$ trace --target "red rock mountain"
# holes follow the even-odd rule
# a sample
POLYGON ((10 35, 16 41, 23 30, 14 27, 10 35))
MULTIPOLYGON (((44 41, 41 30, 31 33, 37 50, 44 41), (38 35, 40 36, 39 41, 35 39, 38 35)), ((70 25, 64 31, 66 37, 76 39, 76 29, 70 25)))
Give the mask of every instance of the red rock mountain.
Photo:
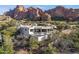
POLYGON ((38 8, 34 8, 32 7, 26 8, 22 5, 17 5, 15 9, 14 7, 14 9, 7 12, 4 14, 6 15, 19 20, 25 19, 35 21, 33 20, 37 21, 35 20, 39 21, 43 20, 41 21, 46 21, 52 19, 52 20, 54 19, 57 20, 55 19, 60 20, 62 20, 60 19, 65 20, 79 20, 79 9, 75 9, 69 8, 71 9, 65 8, 62 6, 58 6, 55 8, 44 11, 41 10, 43 9, 38 8))
POLYGON ((30 8, 24 8, 24 6, 20 5, 16 6, 17 7, 13 10, 11 10, 7 12, 6 13, 5 15, 11 16, 11 17, 19 20, 23 19, 36 20, 47 20, 49 18, 47 14, 45 12, 38 8, 28 7, 30 8))
POLYGON ((53 18, 58 19, 71 20, 79 20, 79 9, 75 9, 69 8, 71 9, 65 8, 62 6, 57 6, 56 8, 45 11, 52 16, 51 17, 51 18, 55 19, 53 18))

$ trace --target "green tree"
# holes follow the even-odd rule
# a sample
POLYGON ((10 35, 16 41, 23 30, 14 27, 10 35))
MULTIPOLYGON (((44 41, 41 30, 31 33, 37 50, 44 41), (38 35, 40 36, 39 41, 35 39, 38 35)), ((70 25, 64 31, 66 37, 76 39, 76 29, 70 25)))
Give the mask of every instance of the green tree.
POLYGON ((29 42, 30 46, 30 53, 36 53, 36 51, 39 47, 38 43, 39 45, 39 43, 37 39, 38 38, 32 37, 30 39, 30 44, 29 42))

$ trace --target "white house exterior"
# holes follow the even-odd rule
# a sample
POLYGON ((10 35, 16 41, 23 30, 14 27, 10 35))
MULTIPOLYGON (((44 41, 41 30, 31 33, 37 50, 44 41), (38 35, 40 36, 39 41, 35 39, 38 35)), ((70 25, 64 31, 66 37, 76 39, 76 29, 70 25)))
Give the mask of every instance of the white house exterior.
POLYGON ((49 34, 51 34, 54 28, 56 28, 56 26, 55 25, 47 26, 43 26, 31 25, 21 25, 17 28, 26 28, 22 31, 24 31, 27 37, 28 36, 30 35, 38 38, 38 41, 42 41, 43 39, 47 39, 49 34))

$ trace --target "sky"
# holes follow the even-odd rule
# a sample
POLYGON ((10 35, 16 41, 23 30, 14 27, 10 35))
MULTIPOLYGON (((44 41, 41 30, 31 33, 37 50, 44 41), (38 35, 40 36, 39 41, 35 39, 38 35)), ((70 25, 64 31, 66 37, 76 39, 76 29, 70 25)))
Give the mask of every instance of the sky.
MULTIPOLYGON (((37 7, 43 9, 41 10, 46 10, 54 8, 59 5, 24 5, 25 8, 32 7, 30 6, 37 8, 37 7)), ((17 6, 15 5, 0 5, 0 15, 1 15, 5 12, 10 10, 11 8, 11 10, 15 8, 17 6)), ((79 9, 79 5, 62 5, 66 8, 74 8, 79 9)))

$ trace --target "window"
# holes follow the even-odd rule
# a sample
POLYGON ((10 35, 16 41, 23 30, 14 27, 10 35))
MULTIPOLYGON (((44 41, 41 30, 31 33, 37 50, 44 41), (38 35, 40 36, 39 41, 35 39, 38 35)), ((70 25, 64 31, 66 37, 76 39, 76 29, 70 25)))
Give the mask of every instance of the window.
POLYGON ((53 31, 53 29, 48 29, 51 31, 53 31))
POLYGON ((46 29, 42 29, 42 32, 47 32, 47 30, 46 29))
POLYGON ((50 31, 50 29, 47 30, 50 31))
POLYGON ((33 32, 33 29, 30 29, 31 32, 33 32))
POLYGON ((48 31, 53 31, 53 29, 48 29, 48 31))
POLYGON ((35 32, 41 32, 41 29, 35 29, 35 32))

